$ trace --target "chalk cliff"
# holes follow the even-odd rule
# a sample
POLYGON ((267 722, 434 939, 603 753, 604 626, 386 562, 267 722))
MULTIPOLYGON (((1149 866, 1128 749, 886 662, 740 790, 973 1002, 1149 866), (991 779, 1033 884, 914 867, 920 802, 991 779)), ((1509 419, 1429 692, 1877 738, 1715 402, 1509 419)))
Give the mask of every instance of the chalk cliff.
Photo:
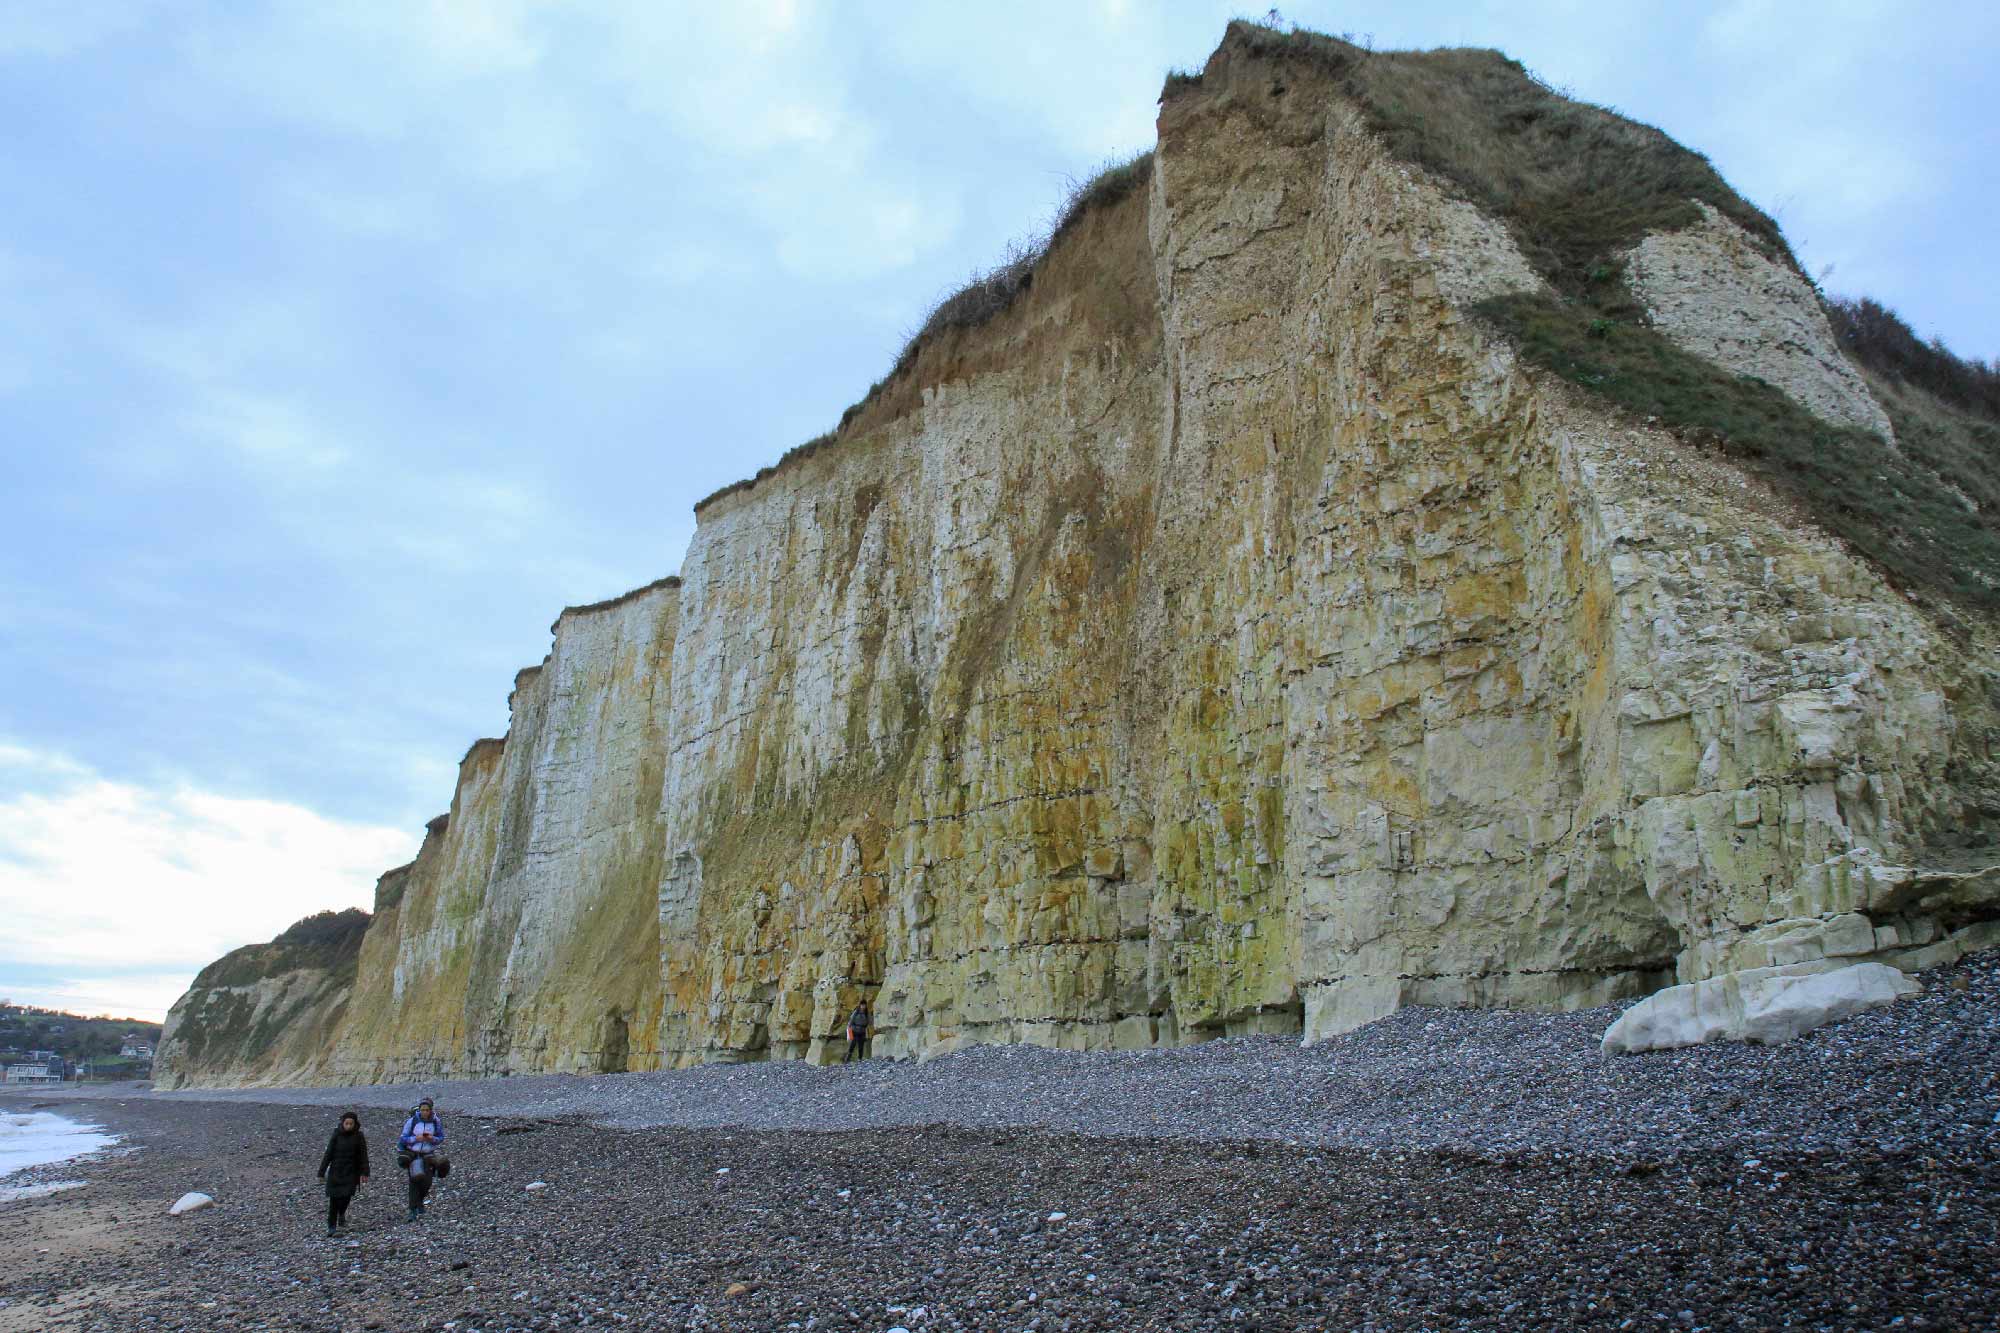
POLYGON ((214 1036, 219 991, 206 971, 170 1013, 154 1072, 159 1086, 294 1081, 396 1081, 440 1074, 618 1070, 652 1063, 660 1006, 657 894, 661 861, 658 829, 668 688, 664 670, 676 626, 677 582, 670 578, 607 603, 566 609, 556 622, 550 656, 516 677, 507 739, 477 741, 464 757, 450 811, 431 822, 416 860, 381 876, 369 925, 337 979, 324 968, 299 973, 288 956, 264 965, 263 988, 338 990, 337 1001, 302 1010, 283 1030, 285 1059, 272 1059, 239 1027, 214 1036))
MULTIPOLYGON (((342 1001, 301 1015, 277 1060, 237 1040, 191 1044, 212 985, 178 1004, 159 1068, 164 1083, 639 1068, 713 1060, 822 1057, 858 996, 875 999, 881 1053, 922 1056, 980 1040, 1145 1047, 1248 1031, 1335 1035, 1409 1003, 1577 1007, 1751 968, 1872 958, 1917 968, 1991 941, 2000 903, 1985 831, 1998 809, 1990 620, 1891 582, 1772 467, 1596 393, 1493 312, 1587 300, 1601 270, 1628 303, 1590 324, 1627 325, 1902 467, 1895 426, 1764 220, 1707 173, 1661 227, 1610 229, 1581 276, 1537 250, 1534 233, 1384 118, 1381 79, 1526 79, 1492 52, 1389 56, 1237 24, 1200 76, 1169 80, 1153 156, 1075 214, 984 318, 933 327, 830 439, 706 501, 679 577, 558 620, 550 659, 517 680, 508 738, 475 746, 416 863, 386 876, 342 1001)), ((1592 133, 1642 132, 1590 108, 1592 133)))
POLYGON ((167 1088, 197 1081, 276 1083, 308 1081, 319 1072, 325 1036, 341 1021, 350 998, 364 936, 372 918, 365 911, 323 912, 294 924, 270 942, 240 947, 203 969, 169 1014, 155 1058, 156 1082, 167 1088))

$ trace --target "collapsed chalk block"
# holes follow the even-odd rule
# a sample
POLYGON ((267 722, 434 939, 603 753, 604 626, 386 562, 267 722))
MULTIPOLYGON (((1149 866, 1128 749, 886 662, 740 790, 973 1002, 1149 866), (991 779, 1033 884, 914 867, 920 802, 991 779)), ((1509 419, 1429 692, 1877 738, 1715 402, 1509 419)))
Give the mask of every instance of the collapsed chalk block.
POLYGON ((1736 1040, 1775 1046, 1814 1029, 1921 991, 1922 986, 1894 968, 1872 961, 1827 972, 1802 973, 1780 968, 1754 969, 1667 988, 1631 1007, 1605 1031, 1601 1044, 1603 1054, 1631 1053, 1696 1045, 1715 1040, 1736 1040))

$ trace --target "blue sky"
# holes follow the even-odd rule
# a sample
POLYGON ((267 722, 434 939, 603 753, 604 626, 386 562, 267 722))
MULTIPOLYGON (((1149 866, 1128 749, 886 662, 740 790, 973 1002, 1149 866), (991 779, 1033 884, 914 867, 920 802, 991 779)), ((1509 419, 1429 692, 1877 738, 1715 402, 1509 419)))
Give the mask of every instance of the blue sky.
MULTIPOLYGON (((367 903, 374 873, 412 853, 422 821, 446 808, 457 758, 475 736, 500 734, 513 671, 542 657, 553 614, 676 570, 693 527, 691 503, 827 427, 883 372, 934 300, 1043 223, 1069 178, 1149 145, 1161 74, 1206 59, 1237 6, 1062 3, 1009 5, 518 3, 448 0, 289 5, 0 0, 0 914, 0 996, 157 1015, 204 961, 320 907, 367 903)), ((2000 355, 2000 263, 1990 242, 2000 138, 1989 102, 2000 24, 1986 4, 1374 4, 1284 5, 1284 19, 1393 46, 1499 45, 1555 85, 1666 128, 1772 213, 1832 291, 1875 295, 1965 355, 2000 355)))

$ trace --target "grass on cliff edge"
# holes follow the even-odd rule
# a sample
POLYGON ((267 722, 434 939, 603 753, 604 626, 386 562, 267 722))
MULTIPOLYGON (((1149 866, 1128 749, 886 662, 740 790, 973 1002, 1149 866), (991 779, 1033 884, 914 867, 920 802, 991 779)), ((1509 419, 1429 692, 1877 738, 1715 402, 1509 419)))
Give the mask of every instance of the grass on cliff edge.
POLYGON ((353 966, 359 955, 362 940, 372 915, 358 907, 340 911, 322 911, 301 919, 267 943, 248 945, 232 951, 203 970, 194 983, 196 987, 207 988, 250 985, 263 978, 301 968, 332 970, 353 966))
POLYGON ((1737 375, 1681 350, 1647 326, 1601 318, 1587 306, 1547 296, 1515 295, 1484 303, 1480 308, 1531 360, 1642 418, 1654 418, 1698 443, 1710 443, 1802 501, 1818 523, 1876 562, 1898 585, 1914 592, 1933 591, 1970 607, 2000 609, 2000 538, 1991 522, 1994 457, 2000 453, 2000 427, 1958 415, 1958 421, 1885 393, 1902 447, 1900 454, 1872 433, 1828 424, 1761 379, 1737 375), (1982 438, 1984 508, 1974 493, 1946 478, 1968 475, 1954 463, 1982 438), (1920 413, 1930 423, 1923 433, 1906 424, 1920 413))
MULTIPOLYGON (((1392 154, 1441 178, 1452 191, 1503 222, 1555 295, 1515 295, 1484 302, 1479 310, 1535 363, 1635 414, 1719 448, 1801 503, 1814 520, 1875 562, 1902 588, 1990 611, 2000 602, 2000 372, 1918 340, 1896 316, 1872 301, 1834 302, 1827 309, 1837 337, 1868 376, 1891 419, 1899 444, 1824 422, 1760 379, 1744 378, 1682 351, 1653 329, 1623 281, 1621 256, 1649 233, 1677 230, 1700 222, 1699 200, 1734 221, 1772 259, 1799 269, 1776 224, 1729 187, 1707 160, 1654 128, 1560 95, 1496 50, 1374 52, 1323 34, 1237 23, 1230 34, 1254 54, 1305 62, 1336 82, 1392 154)), ((1166 97, 1200 81, 1184 75, 1169 78, 1166 97)))
POLYGON ((337 912, 323 911, 301 919, 267 943, 244 946, 211 963, 196 976, 189 993, 196 998, 178 1034, 184 1048, 181 1072, 201 1068, 216 1059, 235 1060, 245 1052, 267 1053, 302 1014, 352 982, 371 914, 358 908, 337 912), (301 989, 289 986, 277 1004, 261 1009, 247 988, 262 980, 309 967, 327 974, 322 985, 301 989))
MULTIPOLYGON (((1562 95, 1498 50, 1482 49, 1374 52, 1335 37, 1299 29, 1290 31, 1239 21, 1231 25, 1229 37, 1253 55, 1303 62, 1327 77, 1364 112, 1369 127, 1395 156, 1443 178, 1463 197, 1507 225, 1527 259, 1559 292, 1580 293, 1607 256, 1631 246, 1650 232, 1677 230, 1701 220, 1694 200, 1707 202, 1746 230, 1768 254, 1792 262, 1776 224, 1733 190, 1705 158, 1653 127, 1562 95)), ((1199 83, 1199 76, 1171 76, 1164 96, 1199 83)))
POLYGON ((1045 233, 1010 245, 1000 264, 979 274, 938 302, 906 342, 888 374, 871 385, 865 396, 845 410, 835 428, 787 451, 777 462, 748 477, 720 488, 694 504, 696 513, 725 496, 751 488, 779 470, 810 457, 834 443, 840 434, 896 376, 911 368, 923 347, 947 331, 977 328, 1001 314, 1032 286, 1036 273, 1054 245, 1094 210, 1114 206, 1150 182, 1154 154, 1149 150, 1123 161, 1108 164, 1087 179, 1072 183, 1045 233))
MULTIPOLYGON (((1732 189, 1707 160, 1657 129, 1558 94, 1500 51, 1467 49, 1377 53, 1328 35, 1237 21, 1226 38, 1254 56, 1306 62, 1353 100, 1393 154, 1438 176, 1457 194, 1503 222, 1556 296, 1513 296, 1486 303, 1480 310, 1534 362, 1629 411, 1721 448, 1775 485, 1905 588, 1991 611, 2000 600, 2000 372, 1917 339, 1895 315, 1870 300, 1831 303, 1835 334, 1865 372, 1889 414, 1900 446, 1821 421, 1760 380, 1742 378, 1681 351, 1652 329, 1623 282, 1620 255, 1650 232, 1678 230, 1700 221, 1699 200, 1734 221, 1774 260, 1799 269, 1776 224, 1732 189)), ((987 323, 1027 290, 1050 246, 1093 208, 1116 203, 1150 181, 1151 153, 1111 167, 1073 188, 1046 237, 1020 247, 937 305, 907 343, 890 374, 844 414, 838 428, 788 452, 777 463, 700 501, 696 511, 830 445, 859 412, 938 335, 987 323)), ((1201 86, 1200 74, 1172 73, 1161 94, 1169 99, 1201 86)))
MULTIPOLYGON (((1705 200, 1736 221, 1773 254, 1791 260, 1774 223, 1732 190, 1707 161, 1655 129, 1559 95, 1499 51, 1470 49, 1375 53, 1328 35, 1235 21, 1224 38, 1256 56, 1307 60, 1366 111, 1370 126, 1396 154, 1445 178, 1484 210, 1506 222, 1529 261, 1559 290, 1581 291, 1604 254, 1634 243, 1650 231, 1679 229, 1700 219, 1692 200, 1705 200)), ((907 341, 888 374, 845 412, 835 429, 788 450, 776 463, 697 501, 696 512, 832 445, 850 422, 938 336, 987 324, 1027 291, 1050 247, 1092 210, 1116 204, 1150 182, 1154 156, 1149 150, 1073 184, 1045 234, 1010 246, 1002 260, 938 302, 907 341)), ((1200 86, 1199 74, 1169 73, 1162 97, 1200 86)))

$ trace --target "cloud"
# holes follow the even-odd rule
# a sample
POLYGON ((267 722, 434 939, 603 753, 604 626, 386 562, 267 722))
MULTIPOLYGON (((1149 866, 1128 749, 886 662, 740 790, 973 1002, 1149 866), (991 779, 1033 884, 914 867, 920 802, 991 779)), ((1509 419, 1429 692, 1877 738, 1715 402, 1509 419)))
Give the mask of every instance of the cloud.
POLYGON ((67 757, 18 745, 0 745, 0 911, 10 926, 0 944, 0 973, 41 972, 40 992, 90 996, 89 1007, 151 1010, 177 977, 182 988, 200 967, 238 946, 269 939, 292 922, 315 911, 371 905, 374 880, 384 870, 411 858, 419 841, 415 831, 332 820, 300 805, 219 794, 182 783, 159 785, 110 780, 67 757))
MULTIPOLYGON (((0 391, 14 448, 0 462, 0 628, 14 687, 0 690, 0 732, 92 765, 55 775, 44 752, 0 767, 0 813, 74 825, 87 814, 141 850, 212 823, 193 796, 253 792, 370 824, 413 822, 444 808, 465 742, 500 730, 512 670, 541 656, 555 608, 608 596, 674 570, 693 525, 688 505, 827 426, 884 370, 927 305, 1042 221, 1069 176, 1149 144, 1162 72, 1200 64, 1239 5, 1024 0, 1010 7, 886 6, 823 0, 692 8, 647 1, 415 0, 164 6, 36 3, 0 24, 0 69, 33 108, 0 156, 0 391)), ((1816 25, 1767 0, 1721 3, 1693 17, 1648 6, 1300 2, 1284 14, 1315 27, 1375 34, 1378 45, 1499 44, 1554 80, 1655 122, 1705 152, 1756 201, 1778 205, 1812 266, 1837 260, 1841 290, 1868 290, 1969 353, 1995 352, 1988 250, 1977 239, 1996 142, 1982 96, 1995 42, 1991 8, 1941 2, 1929 24, 1849 0, 1816 25)), ((303 902, 176 965, 191 966, 328 901, 303 902)), ((64 984, 119 974, 77 958, 64 984)))
MULTIPOLYGON (((1123 6, 1078 7, 1065 0, 1037 0, 1030 4, 986 8, 915 6, 874 33, 904 78, 915 84, 939 69, 951 69, 954 94, 982 105, 996 125, 1031 126, 1043 141, 1061 146, 1069 165, 1089 166, 1152 146, 1156 98, 1173 52, 1161 22, 1135 23, 1123 6), (1059 32, 1062 39, 1023 39, 1026 34, 1059 32)), ((1226 15, 1218 13, 1210 32, 1219 38, 1226 15)))
POLYGON ((189 438, 213 440, 256 463, 287 471, 302 468, 312 472, 334 469, 347 460, 347 450, 300 406, 268 395, 224 391, 197 405, 186 423, 189 438))
POLYGON ((480 74, 513 73, 532 67, 541 59, 541 47, 527 29, 531 6, 523 0, 430 0, 415 6, 397 4, 392 11, 414 20, 420 43, 436 58, 443 58, 459 72, 480 74))
POLYGON ((0 1000, 82 1014, 161 1021, 172 1004, 186 991, 191 976, 182 972, 132 971, 90 976, 41 978, 0 963, 0 1000))
POLYGON ((485 191, 493 206, 540 211, 563 199, 593 200, 672 227, 689 203, 749 225, 781 267, 798 276, 845 281, 894 271, 948 242, 956 226, 962 180, 942 182, 895 159, 896 126, 880 123, 853 87, 866 18, 822 5, 740 5, 698 14, 649 3, 613 3, 565 12, 515 4, 437 2, 419 5, 360 3, 207 17, 183 35, 178 104, 221 86, 239 91, 232 119, 287 122, 317 135, 314 163, 281 170, 275 198, 358 236, 421 238, 440 218, 408 185, 417 180, 464 203, 485 191))

